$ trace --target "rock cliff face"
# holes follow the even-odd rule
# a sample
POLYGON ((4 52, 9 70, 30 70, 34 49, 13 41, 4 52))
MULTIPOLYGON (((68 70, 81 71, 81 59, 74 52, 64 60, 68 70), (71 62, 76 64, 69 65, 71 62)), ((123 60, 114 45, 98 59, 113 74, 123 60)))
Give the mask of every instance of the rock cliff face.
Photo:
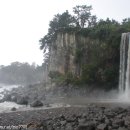
POLYGON ((85 43, 88 43, 89 39, 83 36, 79 35, 78 35, 75 33, 60 33, 62 32, 58 33, 57 34, 56 40, 53 42, 53 46, 51 48, 50 54, 50 58, 49 71, 55 71, 59 72, 63 74, 65 74, 69 72, 73 73, 71 74, 80 75, 81 73, 81 62, 88 62, 88 57, 87 57, 89 52, 88 49, 88 44, 85 43))

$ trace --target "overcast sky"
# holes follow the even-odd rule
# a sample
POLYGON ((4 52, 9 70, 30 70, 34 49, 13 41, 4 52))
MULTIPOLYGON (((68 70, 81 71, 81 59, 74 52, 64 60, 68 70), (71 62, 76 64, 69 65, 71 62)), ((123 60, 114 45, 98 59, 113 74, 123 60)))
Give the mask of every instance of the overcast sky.
POLYGON ((96 14, 98 18, 101 18, 106 19, 107 17, 117 19, 115 20, 121 21, 122 19, 130 17, 130 0, 0 0, 0 64, 7 65, 15 61, 24 62, 28 62, 30 63, 35 62, 40 65, 43 61, 43 56, 42 51, 39 50, 39 39, 44 36, 47 32, 48 28, 48 24, 55 14, 65 12, 63 11, 67 10, 71 11, 73 6, 86 4, 87 5, 92 5, 93 9, 92 14, 96 14))

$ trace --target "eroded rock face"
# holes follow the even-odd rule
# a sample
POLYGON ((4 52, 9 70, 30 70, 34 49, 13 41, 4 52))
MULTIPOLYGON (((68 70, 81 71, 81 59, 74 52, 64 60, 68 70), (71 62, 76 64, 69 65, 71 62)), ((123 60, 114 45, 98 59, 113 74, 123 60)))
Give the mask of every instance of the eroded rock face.
POLYGON ((81 74, 82 73, 80 64, 85 64, 90 63, 92 58, 91 57, 91 51, 93 47, 94 49, 93 43, 97 44, 97 45, 102 41, 96 40, 93 39, 93 40, 88 37, 81 35, 77 34, 74 32, 61 32, 57 33, 56 39, 57 40, 53 41, 52 46, 50 50, 49 70, 49 72, 53 72, 54 71, 58 72, 62 74, 64 74, 68 72, 70 72, 75 75, 80 76, 81 74), (78 59, 80 59, 80 63, 79 63, 78 59))
POLYGON ((64 72, 68 70, 67 69, 74 71, 75 67, 73 61, 74 61, 74 57, 73 54, 75 53, 76 43, 75 34, 71 33, 73 34, 63 33, 58 33, 57 35, 56 42, 55 40, 53 44, 55 44, 56 48, 52 47, 50 53, 50 62, 49 71, 57 71, 63 74, 66 73, 64 72), (70 53, 70 49, 71 47, 71 51, 70 53))
POLYGON ((77 34, 70 32, 72 33, 60 33, 62 32, 58 33, 56 39, 53 44, 55 47, 52 46, 51 48, 50 55, 49 72, 52 71, 58 71, 59 73, 64 74, 68 72, 77 73, 77 74, 80 73, 80 69, 75 62, 76 55, 76 51, 78 50, 80 45, 83 46, 85 47, 83 48, 86 48, 84 52, 83 51, 84 57, 81 58, 84 60, 84 58, 87 59, 87 45, 86 43, 88 42, 88 38, 78 35, 75 35, 77 34))

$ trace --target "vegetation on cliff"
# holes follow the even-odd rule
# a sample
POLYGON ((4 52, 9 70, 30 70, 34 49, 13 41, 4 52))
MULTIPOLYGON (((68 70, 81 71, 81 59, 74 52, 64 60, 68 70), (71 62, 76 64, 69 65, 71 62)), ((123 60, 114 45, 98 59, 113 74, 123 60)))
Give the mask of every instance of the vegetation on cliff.
POLYGON ((106 84, 106 86, 116 86, 118 85, 119 69, 119 63, 120 55, 119 53, 120 49, 120 45, 121 35, 122 33, 130 31, 130 20, 129 18, 125 19, 120 23, 115 20, 111 20, 108 18, 105 20, 101 19, 97 21, 97 17, 96 16, 91 14, 92 7, 90 6, 82 5, 84 6, 77 6, 73 8, 74 15, 72 15, 67 11, 61 14, 59 14, 55 15, 53 19, 50 23, 50 27, 48 31, 48 34, 41 38, 40 43, 41 47, 44 51, 48 50, 48 57, 46 58, 46 62, 43 63, 48 65, 50 50, 51 47, 56 48, 56 46, 53 41, 55 41, 58 32, 59 33, 70 33, 74 32, 76 36, 83 36, 89 39, 90 43, 86 42, 87 46, 88 46, 86 50, 86 45, 79 43, 79 45, 76 49, 75 52, 75 62, 79 67, 81 73, 77 75, 76 73, 75 75, 68 71, 65 75, 63 75, 58 72, 50 72, 49 76, 53 79, 57 79, 57 78, 65 80, 69 83, 69 82, 79 84, 83 83, 86 84, 98 84, 102 85, 106 84), (87 51, 88 58, 86 60, 85 56, 85 53, 83 53, 87 51))

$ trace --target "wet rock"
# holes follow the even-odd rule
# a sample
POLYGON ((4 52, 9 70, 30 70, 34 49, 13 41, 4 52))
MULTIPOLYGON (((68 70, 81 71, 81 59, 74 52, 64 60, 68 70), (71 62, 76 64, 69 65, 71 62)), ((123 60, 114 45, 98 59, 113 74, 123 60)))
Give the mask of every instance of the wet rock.
POLYGON ((67 121, 65 119, 64 121, 60 121, 61 125, 64 126, 66 125, 67 121))
POLYGON ((31 107, 39 107, 43 106, 43 103, 39 100, 37 100, 30 104, 31 107))
POLYGON ((97 126, 97 130, 107 130, 108 128, 106 124, 100 124, 97 126))
POLYGON ((46 122, 31 122, 27 124, 27 130, 48 130, 47 127, 47 126, 46 122))
POLYGON ((118 130, 129 130, 127 128, 123 127, 119 127, 118 130))
POLYGON ((115 112, 115 113, 120 114, 128 111, 127 110, 127 109, 119 107, 117 107, 111 110, 115 112))
POLYGON ((108 126, 108 130, 112 130, 112 126, 108 126))
POLYGON ((59 118, 61 120, 65 120, 65 116, 64 115, 60 115, 59 118))
POLYGON ((124 120, 122 119, 115 119, 114 122, 114 124, 116 124, 120 126, 120 127, 124 126, 124 120))
POLYGON ((112 125, 112 121, 110 119, 106 118, 105 120, 105 124, 109 125, 110 127, 112 125))
POLYGON ((94 121, 90 121, 85 123, 80 124, 82 123, 79 124, 77 129, 80 130, 95 130, 96 126, 95 122, 94 121))
POLYGON ((71 116, 68 116, 66 119, 68 123, 75 122, 76 120, 77 119, 71 116))
POLYGON ((12 95, 11 98, 12 103, 13 102, 17 102, 17 96, 12 95))
POLYGON ((5 95, 4 96, 3 101, 11 101, 11 94, 7 94, 5 95))
POLYGON ((119 127, 119 125, 114 123, 112 123, 112 129, 118 129, 119 127))
POLYGON ((113 112, 109 112, 105 113, 106 117, 109 118, 114 118, 115 117, 115 113, 113 112))
POLYGON ((130 126, 130 116, 128 116, 124 118, 124 125, 126 126, 130 126))
POLYGON ((51 105, 50 104, 46 104, 43 106, 47 107, 51 107, 51 105))
POLYGON ((82 118, 83 119, 78 119, 79 124, 83 124, 86 123, 86 119, 82 118))
POLYGON ((10 111, 14 111, 18 110, 14 107, 10 109, 12 110, 10 111))
POLYGON ((69 122, 66 126, 65 130, 73 130, 73 128, 71 124, 69 122))
POLYGON ((27 105, 28 103, 28 97, 24 96, 26 97, 21 97, 17 98, 17 104, 23 105, 27 105))
POLYGON ((52 125, 48 125, 47 128, 47 130, 54 130, 54 129, 52 125))

